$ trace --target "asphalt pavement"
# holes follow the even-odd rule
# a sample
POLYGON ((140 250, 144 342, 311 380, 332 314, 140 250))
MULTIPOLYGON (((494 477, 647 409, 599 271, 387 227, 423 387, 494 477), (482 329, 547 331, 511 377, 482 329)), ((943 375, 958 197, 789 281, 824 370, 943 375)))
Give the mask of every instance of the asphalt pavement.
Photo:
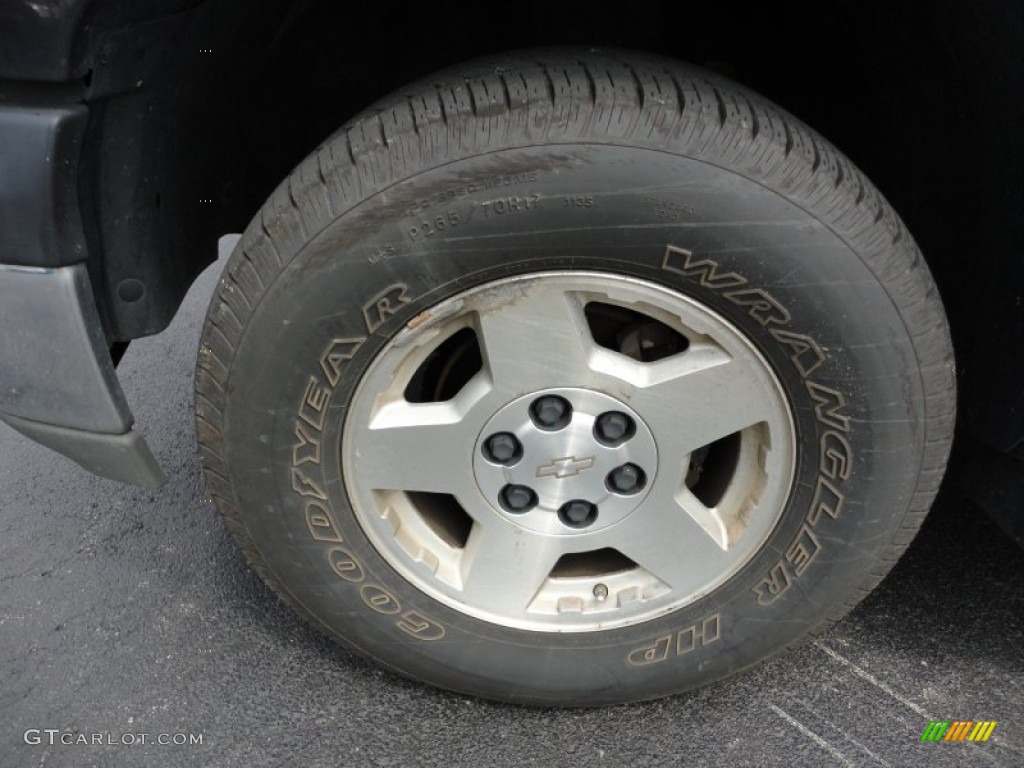
POLYGON ((248 570, 203 490, 193 438, 192 378, 201 320, 224 259, 200 277, 171 327, 159 336, 133 343, 118 369, 139 426, 171 479, 158 491, 142 490, 99 479, 0 424, 0 768, 346 766, 821 766, 1024 766, 1024 554, 949 483, 919 537, 880 588, 824 637, 729 682, 655 702, 593 710, 546 710, 498 705, 434 690, 396 678, 349 654, 297 620, 248 570), (987 743, 921 743, 920 736, 931 720, 990 720, 998 723, 987 743))

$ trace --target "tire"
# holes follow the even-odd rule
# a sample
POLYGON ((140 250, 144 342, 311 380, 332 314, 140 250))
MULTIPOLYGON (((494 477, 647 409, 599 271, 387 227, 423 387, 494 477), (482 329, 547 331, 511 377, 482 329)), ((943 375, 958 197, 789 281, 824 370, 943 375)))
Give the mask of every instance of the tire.
POLYGON ((207 315, 197 369, 197 429, 206 484, 252 567, 287 604, 339 642, 407 677, 470 695, 538 705, 598 705, 664 696, 730 676, 830 626, 878 584, 913 538, 938 488, 953 435, 955 390, 952 349, 938 293, 910 235, 878 191, 832 146, 778 107, 718 76, 661 58, 616 52, 542 51, 496 58, 435 75, 375 105, 332 135, 279 186, 245 232, 227 266, 207 315))

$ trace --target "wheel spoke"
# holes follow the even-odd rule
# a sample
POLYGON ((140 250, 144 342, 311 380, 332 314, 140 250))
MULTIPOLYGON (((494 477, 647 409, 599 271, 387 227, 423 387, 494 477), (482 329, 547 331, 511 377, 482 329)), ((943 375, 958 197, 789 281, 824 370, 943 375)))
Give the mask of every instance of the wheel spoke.
POLYGON ((709 538, 723 550, 728 549, 734 537, 730 531, 726 522, 721 516, 718 509, 707 506, 696 497, 686 486, 674 494, 674 500, 680 509, 694 521, 709 538))
POLYGON ((654 432, 662 460, 672 460, 757 423, 768 422, 770 427, 775 426, 778 411, 767 398, 760 382, 747 367, 732 359, 716 348, 706 350, 692 349, 674 357, 646 365, 649 384, 636 389, 629 404, 643 414, 654 432))
POLYGON ((563 553, 560 537, 547 537, 527 533, 502 520, 492 520, 485 524, 476 523, 467 543, 464 558, 462 599, 469 604, 493 606, 495 611, 520 614, 526 610, 563 553))
POLYGON ((393 402, 381 408, 361 434, 358 444, 354 445, 355 472, 361 485, 376 490, 396 490, 452 493, 457 496, 473 492, 471 477, 462 468, 471 464, 474 441, 480 426, 477 422, 478 405, 490 391, 489 383, 482 377, 468 384, 455 399, 445 402, 425 403, 393 402))
POLYGON ((527 285, 507 289, 510 294, 492 297, 495 307, 479 312, 477 321, 482 344, 482 353, 496 387, 513 396, 549 386, 567 386, 588 383, 590 375, 588 359, 593 343, 580 302, 572 293, 544 286, 542 282, 532 282, 527 285))
POLYGON ((708 573, 724 568, 730 556, 723 545, 725 534, 724 526, 719 526, 713 511, 704 506, 691 494, 673 494, 666 484, 664 491, 648 498, 641 509, 629 518, 625 526, 617 527, 617 548, 674 590, 688 590, 705 579, 708 573))

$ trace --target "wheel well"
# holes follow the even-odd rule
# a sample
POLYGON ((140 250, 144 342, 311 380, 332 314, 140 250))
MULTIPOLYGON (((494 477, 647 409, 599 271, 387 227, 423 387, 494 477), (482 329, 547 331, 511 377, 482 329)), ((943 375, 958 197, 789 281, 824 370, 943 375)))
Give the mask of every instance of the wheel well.
POLYGON ((490 5, 438 2, 399 14, 387 4, 299 0, 291 5, 226 0, 202 4, 131 31, 92 32, 90 47, 91 148, 82 177, 92 204, 92 270, 112 337, 120 341, 155 332, 167 325, 192 279, 215 257, 218 235, 241 230, 279 181, 332 131, 374 100, 439 68, 502 50, 549 45, 615 46, 660 53, 721 71, 781 104, 838 145, 877 184, 907 223, 929 261, 950 315, 960 369, 962 419, 976 434, 1004 451, 1024 437, 1024 416, 1007 420, 1008 403, 1024 400, 1024 374, 1012 354, 1024 340, 1020 285, 1024 284, 1024 216, 1024 152, 1017 128, 1024 123, 1024 62, 1016 53, 1024 36, 1024 12, 1014 0, 872 5, 853 0, 772 4, 738 12, 733 6, 637 0, 623 14, 599 13, 583 2, 517 6, 514 14, 498 15, 490 5), (129 278, 145 284, 144 298, 128 302, 119 287, 129 278))

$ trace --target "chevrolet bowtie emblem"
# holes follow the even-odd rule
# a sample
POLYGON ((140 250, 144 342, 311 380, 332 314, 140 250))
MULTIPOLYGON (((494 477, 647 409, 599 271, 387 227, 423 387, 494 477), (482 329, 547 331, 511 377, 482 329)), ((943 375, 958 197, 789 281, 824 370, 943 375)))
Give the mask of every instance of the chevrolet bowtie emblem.
POLYGON ((552 477, 559 479, 576 476, 594 466, 595 456, 580 458, 573 456, 568 456, 554 459, 537 467, 535 475, 539 478, 546 477, 552 477))

